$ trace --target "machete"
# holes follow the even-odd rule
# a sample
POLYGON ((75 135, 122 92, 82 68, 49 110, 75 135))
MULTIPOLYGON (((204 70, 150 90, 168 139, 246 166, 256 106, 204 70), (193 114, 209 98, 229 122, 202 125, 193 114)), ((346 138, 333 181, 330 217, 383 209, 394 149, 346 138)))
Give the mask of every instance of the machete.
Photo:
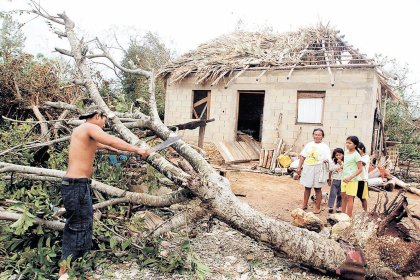
POLYGON ((178 141, 178 140, 182 138, 180 136, 177 136, 173 137, 169 137, 168 139, 161 143, 157 145, 152 147, 149 151, 149 153, 156 152, 157 152, 163 149, 168 147, 178 141))

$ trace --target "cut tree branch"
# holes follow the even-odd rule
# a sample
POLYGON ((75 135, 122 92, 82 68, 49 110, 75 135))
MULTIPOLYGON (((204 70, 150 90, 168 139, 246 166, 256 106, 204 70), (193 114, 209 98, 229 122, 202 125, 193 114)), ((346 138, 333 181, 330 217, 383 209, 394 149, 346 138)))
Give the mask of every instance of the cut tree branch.
MULTIPOLYGON (((187 200, 191 197, 191 192, 184 189, 160 196, 155 196, 143 193, 137 193, 128 191, 115 187, 111 186, 95 180, 92 180, 91 188, 97 190, 100 192, 116 197, 122 197, 126 198, 128 202, 156 207, 162 207, 167 206, 187 200)), ((26 176, 26 178, 30 179, 46 181, 52 181, 56 182, 61 180, 65 175, 65 171, 50 169, 17 165, 4 162, 0 162, 0 173, 10 172, 23 173, 22 176, 26 176), (28 175, 29 174, 38 175, 35 177, 27 176, 28 175)))
MULTIPOLYGON (((65 224, 59 221, 52 221, 44 220, 39 218, 35 218, 34 220, 34 224, 42 226, 53 230, 57 230, 61 231, 65 228, 64 227, 65 224)), ((0 220, 15 221, 19 220, 21 218, 22 214, 21 214, 10 212, 0 210, 0 220)))
POLYGON ((47 122, 43 115, 42 114, 39 110, 38 106, 32 103, 31 106, 32 109, 36 118, 38 119, 41 129, 41 135, 42 137, 46 137, 48 135, 49 131, 48 126, 46 122, 47 122))
POLYGON ((204 216, 209 213, 203 208, 199 206, 195 206, 195 207, 186 210, 167 221, 166 221, 154 229, 152 233, 154 237, 157 237, 165 233, 178 228, 192 223, 204 217, 204 216))
MULTIPOLYGON (((106 58, 114 65, 119 69, 127 73, 136 74, 141 75, 147 78, 150 78, 151 74, 151 72, 139 68, 137 69, 131 69, 124 67, 117 62, 111 55, 105 45, 97 38, 96 37, 96 41, 98 46, 103 52, 103 53, 104 54, 95 56, 96 57, 104 57, 106 58)), ((88 58, 94 58, 94 56, 88 56, 88 58)))

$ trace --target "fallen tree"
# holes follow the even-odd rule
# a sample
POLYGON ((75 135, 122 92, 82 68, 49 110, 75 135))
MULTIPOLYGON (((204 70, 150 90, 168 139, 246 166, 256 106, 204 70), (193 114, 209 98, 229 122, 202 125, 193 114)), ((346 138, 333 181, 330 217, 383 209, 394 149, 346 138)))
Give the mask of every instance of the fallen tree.
MULTIPOLYGON (((172 146, 185 161, 176 165, 157 153, 152 153, 145 161, 183 190, 169 194, 164 197, 149 197, 143 194, 132 193, 94 181, 92 187, 97 190, 118 197, 126 197, 131 203, 158 206, 169 205, 189 198, 191 193, 197 198, 201 200, 201 206, 194 209, 185 216, 175 218, 160 229, 156 229, 157 234, 163 233, 165 228, 170 228, 201 217, 207 212, 232 227, 256 240, 266 244, 275 250, 283 252, 292 259, 325 272, 334 273, 347 262, 351 261, 351 253, 354 249, 349 250, 348 242, 356 245, 366 254, 366 274, 388 279, 401 278, 404 273, 394 267, 383 261, 383 252, 378 249, 375 254, 368 254, 365 247, 373 242, 378 235, 377 226, 379 222, 377 217, 364 215, 354 218, 349 236, 357 235, 368 227, 369 231, 368 236, 362 239, 353 239, 343 238, 348 241, 346 245, 312 231, 296 227, 286 222, 277 220, 257 211, 245 203, 241 201, 232 193, 229 181, 220 175, 205 159, 198 151, 180 139, 172 146)), ((147 144, 136 136, 122 121, 120 117, 130 117, 112 111, 104 101, 93 79, 88 63, 88 59, 105 58, 121 71, 139 75, 149 79, 149 91, 150 95, 149 106, 150 117, 137 110, 132 115, 141 126, 152 131, 160 138, 164 140, 176 134, 161 121, 158 115, 155 99, 154 86, 157 72, 140 69, 128 69, 118 64, 112 57, 104 44, 97 38, 88 42, 78 39, 74 30, 75 24, 65 13, 52 16, 47 13, 36 3, 32 1, 34 13, 64 28, 64 31, 56 31, 59 36, 68 39, 70 50, 56 49, 59 53, 73 58, 80 78, 76 84, 85 88, 92 100, 106 112, 112 124, 112 129, 129 143, 145 148, 150 148, 147 144), (92 43, 96 44, 95 52, 89 49, 92 43)), ((37 168, 15 165, 10 163, 0 162, 0 173, 10 172, 24 174, 28 179, 41 180, 56 180, 64 175, 64 171, 37 168)), ((62 106, 64 110, 75 109, 70 106, 62 106)), ((394 219, 406 214, 404 209, 394 219)))

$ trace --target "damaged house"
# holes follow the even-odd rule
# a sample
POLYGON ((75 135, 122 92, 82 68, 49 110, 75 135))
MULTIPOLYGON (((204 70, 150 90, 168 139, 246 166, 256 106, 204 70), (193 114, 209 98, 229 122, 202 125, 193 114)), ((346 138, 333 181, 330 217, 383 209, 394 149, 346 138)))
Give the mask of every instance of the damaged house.
MULTIPOLYGON (((383 124, 387 98, 396 98, 387 82, 388 77, 375 62, 350 45, 338 31, 321 25, 315 28, 304 28, 297 31, 280 34, 237 32, 221 36, 185 54, 165 67, 160 76, 164 78, 167 88, 166 94, 165 121, 167 125, 176 124, 199 119, 216 119, 206 126, 204 141, 219 143, 236 141, 238 133, 247 133, 262 144, 263 148, 274 148, 281 137, 286 144, 286 149, 300 150, 305 143, 312 140, 312 130, 320 126, 326 133, 324 141, 332 148, 343 147, 347 136, 356 134, 366 146, 370 153, 386 152, 383 124)), ((196 142, 198 130, 184 131, 183 137, 196 142)))

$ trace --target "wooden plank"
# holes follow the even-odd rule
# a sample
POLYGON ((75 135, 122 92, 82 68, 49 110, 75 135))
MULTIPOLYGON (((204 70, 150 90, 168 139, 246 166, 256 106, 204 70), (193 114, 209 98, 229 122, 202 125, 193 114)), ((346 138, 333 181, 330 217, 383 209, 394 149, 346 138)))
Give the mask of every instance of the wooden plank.
POLYGON ((287 144, 283 143, 280 149, 280 154, 284 153, 285 149, 285 145, 287 144))
POLYGON ((241 154, 243 159, 251 160, 251 158, 242 147, 239 143, 240 142, 235 141, 234 143, 233 141, 233 144, 236 150, 239 154, 241 154))
POLYGON ((263 154, 264 154, 263 158, 262 167, 264 167, 265 169, 266 162, 267 164, 268 152, 264 149, 262 149, 263 154))
POLYGON ((215 144, 217 145, 218 150, 222 156, 225 161, 226 162, 230 162, 235 160, 234 156, 233 156, 229 150, 225 145, 223 142, 219 142, 215 144))
POLYGON ((261 147, 258 146, 257 142, 249 137, 249 136, 245 134, 242 134, 238 135, 240 140, 241 140, 247 143, 254 149, 257 154, 259 154, 261 147))
POLYGON ((263 75, 267 72, 268 69, 263 70, 258 76, 257 75, 256 81, 259 81, 263 75))
POLYGON ((234 160, 245 160, 245 159, 241 153, 236 149, 233 142, 224 142, 226 147, 227 147, 233 156, 234 158, 234 160))
POLYGON ((275 150, 274 151, 271 163, 270 170, 274 170, 277 164, 277 159, 280 154, 280 150, 283 143, 283 139, 280 139, 278 144, 275 150))
POLYGON ((332 86, 334 86, 335 83, 333 74, 332 73, 330 66, 329 58, 327 53, 325 45, 325 41, 323 39, 322 42, 322 47, 324 54, 325 60, 327 65, 327 69, 330 77, 331 85, 332 86))
POLYGON ((242 154, 244 158, 252 160, 251 159, 251 157, 247 152, 242 146, 239 142, 236 141, 234 142, 233 143, 238 151, 242 154))
POLYGON ((246 143, 241 141, 239 142, 238 142, 248 155, 250 159, 254 160, 258 160, 259 159, 259 155, 246 143))
POLYGON ((193 104, 193 107, 196 107, 204 103, 208 102, 208 96, 200 100, 193 104))
POLYGON ((200 126, 199 130, 198 145, 199 148, 203 148, 204 139, 205 135, 205 127, 207 126, 203 125, 205 126, 200 126))
POLYGON ((212 87, 218 83, 220 79, 224 77, 229 71, 227 70, 225 71, 221 74, 220 74, 218 78, 212 82, 210 86, 212 87))
POLYGON ((259 149, 257 145, 252 146, 250 143, 246 142, 240 142, 242 143, 247 147, 247 151, 249 151, 253 156, 253 157, 258 159, 261 149, 260 147, 259 149))
POLYGON ((225 86, 225 89, 227 89, 233 82, 235 80, 248 69, 250 65, 245 66, 241 71, 240 71, 230 80, 228 82, 225 86))
POLYGON ((259 166, 262 166, 263 165, 264 155, 264 150, 261 149, 260 151, 259 160, 259 166))
POLYGON ((301 60, 307 51, 308 51, 309 45, 308 43, 306 46, 301 52, 296 62, 292 67, 289 72, 286 78, 288 81, 290 78, 292 73, 297 65, 301 60))
POLYGON ((268 150, 268 154, 267 161, 265 167, 268 169, 270 169, 272 157, 273 155, 273 150, 268 150))
POLYGON ((207 119, 207 114, 208 116, 207 112, 206 112, 208 103, 206 103, 204 108, 203 109, 199 118, 203 120, 204 113, 206 113, 206 115, 204 119, 204 120, 207 119))

